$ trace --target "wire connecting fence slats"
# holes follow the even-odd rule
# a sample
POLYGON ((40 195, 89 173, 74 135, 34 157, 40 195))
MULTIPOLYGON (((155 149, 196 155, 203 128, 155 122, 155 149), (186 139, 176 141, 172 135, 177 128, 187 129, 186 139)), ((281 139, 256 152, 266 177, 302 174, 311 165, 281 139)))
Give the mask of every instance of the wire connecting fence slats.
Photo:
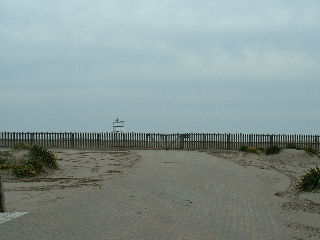
POLYGON ((215 133, 211 134, 207 133, 167 134, 153 133, 89 133, 85 132, 77 133, 67 132, 63 133, 51 132, 0 132, 0 147, 12 147, 18 145, 30 145, 35 144, 51 148, 117 148, 140 149, 171 149, 175 150, 182 149, 190 150, 199 149, 210 149, 233 150, 238 150, 241 146, 260 147, 266 148, 275 145, 284 148, 290 144, 302 148, 311 148, 319 153, 319 135, 311 135, 257 134, 227 134, 215 133))

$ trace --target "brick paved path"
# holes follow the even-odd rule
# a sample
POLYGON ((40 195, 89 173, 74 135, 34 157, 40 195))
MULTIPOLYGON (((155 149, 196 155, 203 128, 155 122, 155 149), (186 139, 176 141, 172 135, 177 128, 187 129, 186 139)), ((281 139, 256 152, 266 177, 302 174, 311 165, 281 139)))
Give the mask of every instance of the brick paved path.
POLYGON ((128 174, 116 177, 112 180, 105 180, 102 190, 86 190, 80 189, 78 193, 56 202, 48 203, 45 208, 39 209, 6 223, 0 224, 0 239, 126 239, 161 239, 165 240, 174 239, 211 239, 287 239, 279 235, 282 229, 276 229, 279 225, 274 218, 273 202, 272 197, 266 194, 260 181, 246 169, 235 164, 203 153, 178 151, 138 151, 144 157, 128 174))

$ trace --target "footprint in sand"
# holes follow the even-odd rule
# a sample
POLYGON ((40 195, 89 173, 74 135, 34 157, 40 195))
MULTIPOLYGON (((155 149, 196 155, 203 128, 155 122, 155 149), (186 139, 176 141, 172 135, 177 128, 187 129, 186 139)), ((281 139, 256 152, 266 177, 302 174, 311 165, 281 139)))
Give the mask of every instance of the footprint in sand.
POLYGON ((100 168, 100 166, 96 166, 92 168, 91 171, 92 172, 98 172, 100 168))

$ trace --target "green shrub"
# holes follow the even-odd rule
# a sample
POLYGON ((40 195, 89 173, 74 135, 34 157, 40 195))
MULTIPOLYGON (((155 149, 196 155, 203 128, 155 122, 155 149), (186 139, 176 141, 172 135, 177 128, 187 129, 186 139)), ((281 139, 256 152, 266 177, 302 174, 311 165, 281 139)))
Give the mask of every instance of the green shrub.
POLYGON ((312 154, 317 154, 316 150, 310 147, 304 149, 307 153, 312 154))
POLYGON ((258 153, 257 149, 256 149, 252 147, 248 147, 246 151, 248 153, 257 153, 258 155, 258 153))
POLYGON ((304 148, 301 147, 296 145, 297 144, 290 143, 288 144, 287 144, 286 148, 289 149, 303 150, 308 153, 311 154, 317 154, 316 150, 310 147, 304 148))
POLYGON ((33 158, 30 158, 25 161, 24 165, 28 166, 32 166, 36 171, 37 173, 41 173, 45 172, 45 165, 41 160, 33 158))
POLYGON ((290 143, 286 145, 287 150, 288 149, 291 149, 302 150, 302 148, 293 143, 290 143))
POLYGON ((297 185, 297 189, 300 191, 311 191, 317 188, 320 188, 320 169, 317 167, 309 169, 305 175, 301 176, 300 181, 297 185))
POLYGON ((240 147, 240 151, 242 151, 246 152, 248 148, 248 146, 243 145, 240 147))
POLYGON ((9 169, 10 167, 8 165, 1 163, 0 164, 0 170, 3 169, 9 169))
POLYGON ((278 154, 281 150, 281 148, 277 146, 273 145, 275 146, 268 147, 265 151, 266 155, 278 154))
POLYGON ((31 177, 45 172, 47 168, 56 169, 58 168, 55 155, 44 147, 36 145, 28 146, 22 145, 24 146, 20 146, 13 148, 16 150, 28 150, 29 152, 27 158, 22 162, 18 165, 14 166, 12 169, 12 173, 17 177, 31 177))
POLYGON ((257 153, 257 154, 260 152, 256 151, 258 150, 252 147, 249 147, 244 145, 240 147, 240 151, 246 152, 249 153, 257 153))
POLYGON ((36 169, 31 165, 25 165, 21 164, 21 165, 14 166, 12 169, 12 174, 16 176, 17 177, 30 177, 38 175, 36 169))
POLYGON ((0 156, 0 164, 5 164, 7 159, 0 156))
POLYGON ((261 151, 265 151, 264 147, 260 146, 256 148, 257 150, 261 151))
POLYGON ((55 155, 44 147, 36 145, 34 145, 30 147, 29 151, 30 160, 30 164, 34 165, 35 166, 39 166, 43 164, 45 166, 52 169, 56 169, 57 168, 57 164, 55 155))
POLYGON ((28 150, 32 147, 31 146, 23 144, 18 144, 12 147, 13 152, 14 151, 24 150, 28 150))

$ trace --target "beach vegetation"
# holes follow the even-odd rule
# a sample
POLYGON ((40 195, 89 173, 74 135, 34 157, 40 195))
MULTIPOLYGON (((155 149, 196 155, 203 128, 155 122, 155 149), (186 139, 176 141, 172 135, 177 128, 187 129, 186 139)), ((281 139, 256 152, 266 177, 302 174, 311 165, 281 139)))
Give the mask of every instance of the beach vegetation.
POLYGON ((8 169, 11 167, 7 165, 8 164, 0 163, 0 170, 4 169, 8 169))
POLYGON ((280 153, 281 149, 281 148, 275 145, 273 146, 271 146, 265 149, 266 156, 267 155, 271 155, 280 153))
POLYGON ((265 148, 261 146, 260 146, 256 148, 257 150, 261 151, 265 151, 265 148))
POLYGON ((31 145, 21 144, 18 144, 14 145, 11 149, 12 152, 16 152, 22 150, 28 150, 33 146, 31 145))
POLYGON ((0 157, 0 164, 5 164, 7 159, 1 156, 0 157))
POLYGON ((27 154, 23 155, 23 157, 17 160, 9 159, 8 160, 11 164, 2 163, 1 169, 11 169, 12 174, 17 177, 30 177, 45 173, 47 169, 57 169, 58 167, 56 157, 53 153, 46 148, 42 146, 36 145, 17 145, 12 148, 12 152, 17 152, 23 150, 27 150, 27 154))
POLYGON ((254 153, 259 154, 258 148, 257 150, 256 148, 243 145, 243 146, 240 147, 240 151, 246 152, 249 153, 254 153))
POLYGON ((297 189, 300 191, 311 191, 320 188, 320 169, 317 167, 316 167, 308 170, 307 173, 301 176, 300 180, 297 185, 297 189))
POLYGON ((304 149, 305 151, 306 152, 312 155, 313 154, 317 154, 316 150, 310 147, 304 149))
POLYGON ((304 149, 299 146, 293 143, 290 143, 286 145, 286 148, 289 149, 303 150, 304 149))
POLYGON ((248 148, 248 146, 244 145, 243 144, 240 148, 240 151, 246 152, 248 148))
POLYGON ((317 154, 316 150, 311 147, 308 147, 304 148, 292 143, 288 143, 290 144, 287 144, 286 148, 289 149, 303 150, 311 155, 313 154, 317 154))
POLYGON ((13 166, 12 170, 12 174, 17 177, 30 177, 35 176, 39 173, 38 172, 32 165, 22 164, 21 164, 19 165, 13 166))

